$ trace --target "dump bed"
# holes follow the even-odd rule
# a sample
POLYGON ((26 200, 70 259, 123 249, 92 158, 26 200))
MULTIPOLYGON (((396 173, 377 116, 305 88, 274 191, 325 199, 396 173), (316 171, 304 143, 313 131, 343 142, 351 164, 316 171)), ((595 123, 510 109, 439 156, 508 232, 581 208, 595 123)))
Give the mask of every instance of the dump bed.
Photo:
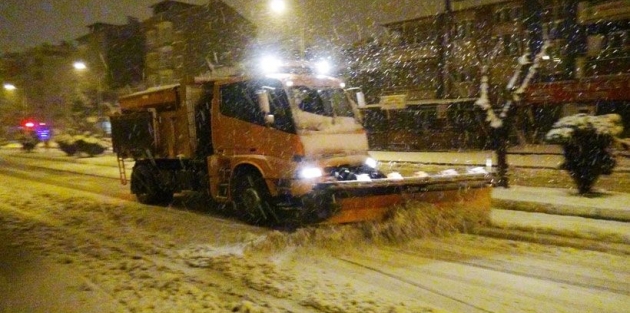
POLYGON ((193 156, 196 140, 194 105, 201 93, 201 87, 197 85, 175 84, 151 88, 119 98, 121 113, 112 116, 112 135, 114 151, 123 157, 146 158, 189 158, 193 156))
POLYGON ((114 152, 120 156, 126 158, 132 157, 136 158, 155 154, 155 139, 154 135, 155 131, 153 125, 153 114, 148 111, 142 111, 138 112, 131 112, 111 116, 110 119, 112 126, 112 142, 114 152))

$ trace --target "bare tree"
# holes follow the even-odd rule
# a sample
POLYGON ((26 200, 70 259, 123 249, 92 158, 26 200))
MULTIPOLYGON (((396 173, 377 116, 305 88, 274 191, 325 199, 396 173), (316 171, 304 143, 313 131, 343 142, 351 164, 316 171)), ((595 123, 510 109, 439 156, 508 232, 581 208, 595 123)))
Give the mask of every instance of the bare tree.
POLYGON ((482 75, 480 89, 480 95, 475 104, 486 112, 486 119, 494 133, 494 142, 493 147, 497 157, 497 171, 498 179, 496 183, 497 186, 508 188, 509 184, 507 173, 508 168, 507 157, 507 150, 509 131, 512 126, 513 110, 514 106, 522 100, 522 96, 535 74, 546 51, 550 44, 549 41, 545 41, 540 50, 533 58, 530 63, 530 54, 527 50, 518 60, 518 64, 513 75, 507 85, 505 90, 508 94, 508 99, 497 100, 497 102, 505 101, 502 105, 493 105, 488 94, 489 85, 488 70, 488 63, 482 67, 482 75), (498 109, 498 114, 494 111, 498 109))

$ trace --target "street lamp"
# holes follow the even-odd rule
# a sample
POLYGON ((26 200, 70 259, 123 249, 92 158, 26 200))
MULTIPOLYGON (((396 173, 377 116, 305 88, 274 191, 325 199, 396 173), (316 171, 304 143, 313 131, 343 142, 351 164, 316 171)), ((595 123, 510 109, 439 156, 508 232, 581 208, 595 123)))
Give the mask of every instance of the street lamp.
MULTIPOLYGON (((296 8, 293 4, 293 14, 295 18, 300 19, 298 22, 299 26, 299 44, 299 50, 300 58, 304 59, 306 47, 305 46, 305 23, 303 15, 301 13, 300 8, 296 8)), ((286 0, 271 0, 269 3, 269 8, 271 12, 282 17, 287 20, 291 17, 286 15, 287 7, 286 0)), ((284 31, 289 30, 293 27, 286 27, 284 31)), ((289 37, 294 34, 288 33, 289 37)), ((292 23, 295 24, 295 21, 292 23)))
POLYGON ((77 61, 73 63, 73 67, 77 70, 82 71, 87 69, 87 65, 82 61, 77 61))
POLYGON ((25 89, 19 90, 14 84, 10 83, 3 83, 3 88, 7 91, 14 94, 14 96, 13 94, 14 100, 13 100, 15 104, 20 105, 20 101, 18 100, 21 100, 21 108, 24 114, 26 114, 28 110, 28 103, 27 96, 24 90, 25 89), (17 92, 21 90, 21 95, 17 92))
POLYGON ((286 9, 286 4, 284 0, 272 0, 270 3, 270 8, 273 12, 278 13, 284 13, 284 12, 286 9))
MULTIPOLYGON (((98 123, 102 128, 102 124, 101 124, 103 116, 102 107, 102 79, 104 78, 104 74, 102 74, 97 76, 96 95, 96 105, 98 117, 98 123)), ((75 61, 73 64, 73 68, 78 71, 81 72, 89 70, 89 69, 86 63, 82 61, 75 61)))

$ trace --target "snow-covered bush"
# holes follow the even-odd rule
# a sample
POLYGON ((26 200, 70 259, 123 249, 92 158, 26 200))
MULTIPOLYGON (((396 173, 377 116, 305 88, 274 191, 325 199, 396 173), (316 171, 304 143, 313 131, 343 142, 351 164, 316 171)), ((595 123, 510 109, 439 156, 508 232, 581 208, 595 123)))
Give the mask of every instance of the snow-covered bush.
POLYGON ((59 149, 61 150, 69 156, 73 155, 77 152, 77 148, 73 136, 68 134, 63 134, 55 136, 55 141, 58 145, 59 149))
POLYGON ((597 116, 593 116, 582 113, 562 118, 556 122, 546 136, 546 140, 552 143, 559 144, 565 144, 582 139, 579 135, 580 133, 598 136, 603 140, 612 140, 617 136, 622 133, 623 129, 621 122, 621 116, 617 114, 610 114, 597 116), (579 136, 573 136, 577 132, 579 136))
POLYGON ((591 116, 584 113, 565 117, 557 121, 546 135, 546 140, 551 143, 562 145, 564 152, 565 161, 562 168, 567 170, 577 185, 580 194, 588 193, 600 175, 610 175, 616 164, 615 158, 611 150, 617 136, 623 132, 620 115, 612 114, 597 116, 591 116))
POLYGON ((81 135, 77 135, 79 136, 74 136, 76 141, 75 142, 78 151, 92 156, 101 154, 105 152, 107 148, 107 143, 103 140, 101 138, 89 136, 81 135))
POLYGON ((85 133, 80 135, 74 135, 65 134, 56 136, 55 140, 61 150, 65 152, 69 157, 78 153, 83 153, 92 156, 104 153, 108 147, 107 141, 90 133, 85 133))
POLYGON ((22 145, 22 149, 28 152, 32 151, 36 146, 39 142, 39 139, 34 131, 24 131, 19 137, 19 141, 22 145))

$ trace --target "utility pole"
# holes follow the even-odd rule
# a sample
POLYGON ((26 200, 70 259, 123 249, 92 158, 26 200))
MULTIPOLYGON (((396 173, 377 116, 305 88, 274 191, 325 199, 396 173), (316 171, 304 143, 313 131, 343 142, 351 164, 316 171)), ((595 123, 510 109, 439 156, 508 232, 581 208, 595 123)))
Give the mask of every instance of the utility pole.
POLYGON ((450 91, 449 68, 449 60, 451 53, 451 37, 452 15, 452 11, 451 0, 445 0, 444 4, 445 8, 444 13, 438 18, 440 19, 439 23, 441 27, 441 36, 438 48, 438 67, 440 72, 438 76, 438 81, 437 98, 448 98, 450 91))

